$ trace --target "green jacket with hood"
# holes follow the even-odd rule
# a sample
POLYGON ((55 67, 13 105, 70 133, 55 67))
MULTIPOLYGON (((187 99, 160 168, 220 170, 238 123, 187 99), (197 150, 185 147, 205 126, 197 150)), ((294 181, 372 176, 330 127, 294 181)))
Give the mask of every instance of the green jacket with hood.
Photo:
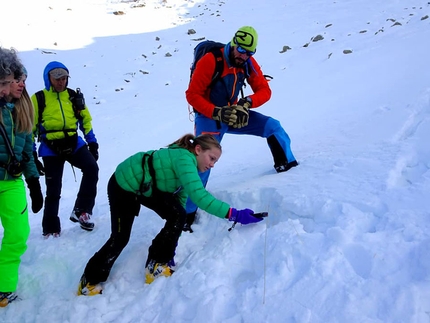
MULTIPOLYGON (((13 117, 14 103, 5 103, 4 99, 0 99, 0 112, 2 115, 3 124, 8 137, 18 161, 22 162, 23 160, 23 152, 27 155, 29 160, 27 162, 23 162, 23 171, 24 177, 27 179, 32 177, 39 178, 39 174, 35 165, 32 152, 33 141, 31 133, 22 133, 15 131, 15 125, 13 117)), ((12 158, 6 146, 3 136, 0 135, 0 165, 7 165, 12 158)), ((9 174, 4 167, 0 167, 0 180, 14 180, 17 179, 9 174)))
POLYGON ((188 196, 200 209, 224 219, 229 211, 230 206, 226 203, 219 200, 212 196, 204 187, 198 173, 196 156, 186 149, 174 145, 167 148, 154 151, 141 152, 131 156, 118 165, 115 172, 115 177, 120 187, 127 191, 148 197, 152 195, 152 186, 144 193, 140 193, 141 182, 144 177, 144 183, 153 183, 149 170, 147 158, 143 170, 142 165, 142 160, 145 154, 150 154, 154 152, 153 157, 153 166, 155 171, 156 183, 158 189, 163 192, 176 193, 181 204, 185 207, 188 196))

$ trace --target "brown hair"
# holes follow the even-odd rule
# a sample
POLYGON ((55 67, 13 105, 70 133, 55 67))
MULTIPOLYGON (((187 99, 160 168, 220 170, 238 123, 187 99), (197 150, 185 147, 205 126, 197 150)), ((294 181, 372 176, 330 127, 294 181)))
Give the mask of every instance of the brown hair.
MULTIPOLYGON (((24 88, 21 98, 11 100, 15 105, 13 117, 16 124, 16 128, 18 132, 31 133, 32 131, 34 119, 34 109, 32 105, 32 102, 25 87, 24 88)), ((13 49, 0 48, 0 79, 4 78, 8 75, 13 74, 16 82, 20 79, 23 74, 27 74, 24 67, 17 56, 17 52, 13 49)), ((2 113, 0 113, 0 123, 3 123, 2 113)))
POLYGON ((29 95, 25 86, 21 96, 18 100, 13 100, 15 105, 15 119, 16 127, 19 132, 30 133, 32 132, 33 125, 34 119, 34 109, 29 95))
POLYGON ((218 148, 222 152, 222 148, 218 141, 215 138, 215 137, 209 134, 203 134, 196 137, 191 134, 186 134, 168 146, 169 147, 173 145, 177 145, 188 150, 193 153, 195 153, 195 146, 200 145, 204 151, 214 148, 218 148))

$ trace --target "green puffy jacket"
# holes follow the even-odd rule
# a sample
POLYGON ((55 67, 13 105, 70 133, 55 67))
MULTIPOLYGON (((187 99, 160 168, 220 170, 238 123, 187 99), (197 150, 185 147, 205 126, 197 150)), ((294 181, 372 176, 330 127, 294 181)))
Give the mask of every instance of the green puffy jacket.
MULTIPOLYGON (((196 156, 192 153, 185 149, 174 145, 168 148, 158 150, 153 153, 153 166, 155 171, 156 183, 157 187, 160 191, 172 193, 178 191, 177 195, 181 203, 184 207, 188 196, 201 209, 220 218, 224 218, 228 213, 230 206, 212 196, 204 187, 198 173, 196 156)), ((150 154, 154 151, 140 152, 131 156, 117 166, 115 176, 118 183, 124 190, 149 197, 152 193, 152 188, 142 194, 139 190, 144 175, 144 183, 151 183, 152 179, 149 172, 148 161, 145 162, 144 173, 142 167, 142 159, 145 154, 150 154)))
MULTIPOLYGON (((2 114, 3 124, 18 161, 23 161, 23 151, 29 158, 28 162, 23 163, 23 173, 26 179, 33 177, 39 178, 39 174, 35 165, 32 152, 33 148, 32 133, 19 133, 13 130, 15 126, 12 112, 14 108, 14 104, 6 103, 0 99, 0 109, 2 114)), ((0 135, 0 165, 6 165, 11 161, 11 156, 6 146, 3 136, 0 135)), ((0 180, 12 180, 17 179, 8 173, 4 167, 0 167, 0 180)))

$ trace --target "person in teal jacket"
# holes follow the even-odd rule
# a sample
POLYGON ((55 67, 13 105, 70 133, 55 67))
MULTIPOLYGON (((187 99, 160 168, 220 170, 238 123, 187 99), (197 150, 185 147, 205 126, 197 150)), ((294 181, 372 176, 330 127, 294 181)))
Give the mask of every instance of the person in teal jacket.
POLYGON ((227 218, 231 221, 247 224, 263 220, 253 216, 254 212, 250 209, 238 210, 232 208, 226 203, 218 200, 205 189, 197 172, 205 172, 212 168, 221 156, 221 146, 212 135, 204 134, 197 137, 191 134, 187 134, 163 149, 140 152, 131 156, 118 165, 108 184, 108 196, 111 214, 111 236, 98 252, 89 260, 79 283, 78 295, 92 296, 101 293, 102 287, 100 283, 106 281, 114 263, 129 240, 132 226, 134 219, 139 213, 141 204, 152 210, 166 221, 165 225, 154 239, 149 249, 146 263, 145 278, 146 283, 150 283, 159 276, 170 276, 173 272, 175 250, 186 219, 185 205, 188 197, 192 200, 202 209, 209 213, 221 218, 227 218))
MULTIPOLYGON (((36 93, 31 96, 35 111, 34 134, 40 142, 38 156, 34 145, 35 158, 42 157, 44 167, 40 171, 45 172, 46 196, 42 222, 43 236, 48 237, 59 237, 61 232, 61 226, 58 214, 61 194, 64 165, 66 161, 82 171, 82 178, 76 200, 69 220, 80 224, 81 228, 88 231, 93 231, 94 223, 91 218, 97 192, 97 186, 99 169, 97 163, 98 155, 98 144, 92 126, 92 118, 88 108, 81 99, 77 105, 75 93, 71 93, 67 87, 69 75, 69 71, 65 65, 59 62, 51 61, 45 68, 43 74, 45 88, 37 93, 42 93, 45 103, 45 107, 39 107, 39 101, 36 93), (78 128, 84 135, 84 139, 78 135, 78 128)), ((43 165, 39 161, 38 165, 43 165)))
POLYGON ((33 142, 32 138, 33 108, 28 94, 25 87, 26 72, 18 58, 15 51, 0 47, 0 221, 3 227, 3 234, 0 251, 0 307, 5 307, 17 298, 16 290, 18 282, 18 276, 21 257, 27 249, 27 241, 30 231, 26 192, 22 177, 23 174, 29 188, 32 202, 32 211, 35 213, 39 212, 43 205, 43 198, 39 181, 39 175, 32 154, 32 148, 33 142))

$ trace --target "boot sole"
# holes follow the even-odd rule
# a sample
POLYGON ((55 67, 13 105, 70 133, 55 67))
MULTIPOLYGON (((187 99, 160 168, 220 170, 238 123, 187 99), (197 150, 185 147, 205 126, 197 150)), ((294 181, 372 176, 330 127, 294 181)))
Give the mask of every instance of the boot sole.
POLYGON ((18 299, 18 295, 14 294, 11 298, 5 298, 0 301, 0 307, 5 307, 7 306, 14 301, 18 299))
POLYGON ((84 230, 88 231, 92 231, 94 229, 94 225, 91 227, 86 227, 82 224, 77 219, 73 217, 68 218, 73 222, 76 223, 80 223, 81 228, 84 230))
POLYGON ((94 227, 86 227, 81 224, 82 225, 80 225, 83 230, 88 231, 93 231, 94 227))

